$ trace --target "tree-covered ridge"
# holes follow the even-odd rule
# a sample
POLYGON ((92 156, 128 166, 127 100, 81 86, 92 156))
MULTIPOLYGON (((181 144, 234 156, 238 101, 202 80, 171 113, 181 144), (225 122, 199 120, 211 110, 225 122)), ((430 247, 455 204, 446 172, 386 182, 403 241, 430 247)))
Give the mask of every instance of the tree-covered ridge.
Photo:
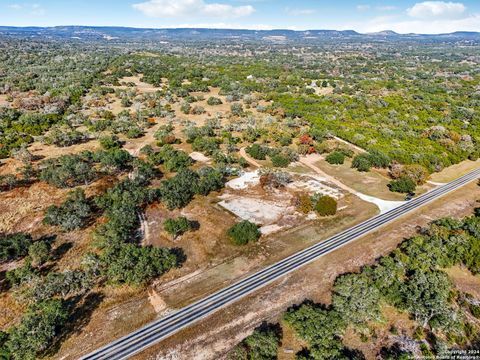
MULTIPOLYGON (((398 248, 388 255, 379 258, 375 264, 362 268, 361 272, 341 275, 335 280, 331 305, 316 304, 308 301, 289 309, 283 316, 284 324, 294 330, 298 338, 307 343, 307 347, 297 355, 297 359, 362 359, 363 355, 358 350, 346 348, 342 341, 347 328, 351 327, 366 341, 374 341, 370 331, 372 324, 383 322, 382 307, 388 305, 408 314, 418 327, 413 338, 398 335, 399 329, 390 329, 390 339, 378 355, 380 359, 406 359, 413 356, 412 350, 425 356, 446 356, 449 350, 456 349, 475 348, 479 345, 480 331, 477 320, 480 314, 478 300, 457 290, 444 270, 456 265, 466 266, 473 274, 480 275, 480 209, 476 208, 474 215, 460 220, 449 218, 433 221, 430 226, 421 230, 418 235, 404 241, 398 248)), ((239 353, 237 348, 233 354, 239 353)), ((266 343, 266 348, 272 346, 266 343)))

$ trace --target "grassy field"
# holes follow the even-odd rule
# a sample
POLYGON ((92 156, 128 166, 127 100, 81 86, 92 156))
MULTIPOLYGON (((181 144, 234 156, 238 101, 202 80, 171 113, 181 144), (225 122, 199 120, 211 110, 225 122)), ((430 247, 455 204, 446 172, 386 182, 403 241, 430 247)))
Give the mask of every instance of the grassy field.
POLYGON ((475 161, 467 160, 457 164, 453 165, 445 169, 440 172, 432 174, 430 178, 431 181, 440 183, 444 183, 452 181, 459 177, 464 175, 480 167, 480 160, 475 161))
POLYGON ((390 192, 387 186, 390 180, 389 178, 375 171, 364 173, 359 172, 351 167, 351 161, 347 159, 343 165, 332 165, 324 160, 319 160, 315 165, 317 166, 326 173, 334 177, 346 185, 359 192, 385 200, 400 201, 404 199, 404 195, 390 192))

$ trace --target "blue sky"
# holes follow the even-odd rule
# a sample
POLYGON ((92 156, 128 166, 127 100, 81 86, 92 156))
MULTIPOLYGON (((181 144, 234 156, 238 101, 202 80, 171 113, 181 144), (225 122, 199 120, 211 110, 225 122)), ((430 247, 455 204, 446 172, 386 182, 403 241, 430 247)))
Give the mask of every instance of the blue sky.
POLYGON ((176 27, 247 28, 252 29, 352 29, 362 32, 380 31, 388 29, 403 33, 415 32, 420 33, 437 33, 457 31, 480 31, 480 0, 442 1, 341 0, 337 1, 311 0, 288 1, 284 0, 90 0, 30 0, 0 0, 0 25, 9 26, 42 26, 75 25, 151 27, 157 28, 176 27))

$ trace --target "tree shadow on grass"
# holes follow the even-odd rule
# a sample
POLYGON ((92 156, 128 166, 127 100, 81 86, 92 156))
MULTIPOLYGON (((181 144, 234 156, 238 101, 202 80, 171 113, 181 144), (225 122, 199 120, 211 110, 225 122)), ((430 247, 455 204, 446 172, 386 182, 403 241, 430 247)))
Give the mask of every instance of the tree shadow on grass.
POLYGON ((176 257, 177 258, 177 262, 176 267, 180 268, 186 262, 187 258, 187 257, 183 249, 181 248, 172 248, 171 251, 176 257))
POLYGON ((73 243, 71 242, 66 242, 64 243, 63 243, 52 251, 52 260, 57 261, 61 259, 73 246, 73 243))

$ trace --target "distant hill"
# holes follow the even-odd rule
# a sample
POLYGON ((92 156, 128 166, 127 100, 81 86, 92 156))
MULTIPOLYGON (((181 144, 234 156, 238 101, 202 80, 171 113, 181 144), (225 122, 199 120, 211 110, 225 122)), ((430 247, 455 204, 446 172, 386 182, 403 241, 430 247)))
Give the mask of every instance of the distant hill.
POLYGON ((366 34, 368 35, 381 36, 401 36, 401 35, 391 30, 385 30, 383 31, 371 33, 366 34))
POLYGON ((380 38, 388 38, 402 40, 437 40, 442 41, 466 39, 480 41, 480 32, 456 32, 445 34, 430 35, 426 34, 399 34, 390 30, 386 30, 374 33, 362 34, 352 30, 317 30, 299 31, 278 29, 274 30, 248 30, 226 29, 186 28, 175 28, 163 29, 145 28, 111 27, 69 26, 45 27, 16 27, 0 26, 0 36, 41 37, 86 40, 113 41, 132 40, 144 41, 177 40, 193 41, 198 40, 230 40, 235 39, 265 41, 293 41, 302 39, 306 41, 343 39, 348 40, 360 39, 373 40, 380 38))

